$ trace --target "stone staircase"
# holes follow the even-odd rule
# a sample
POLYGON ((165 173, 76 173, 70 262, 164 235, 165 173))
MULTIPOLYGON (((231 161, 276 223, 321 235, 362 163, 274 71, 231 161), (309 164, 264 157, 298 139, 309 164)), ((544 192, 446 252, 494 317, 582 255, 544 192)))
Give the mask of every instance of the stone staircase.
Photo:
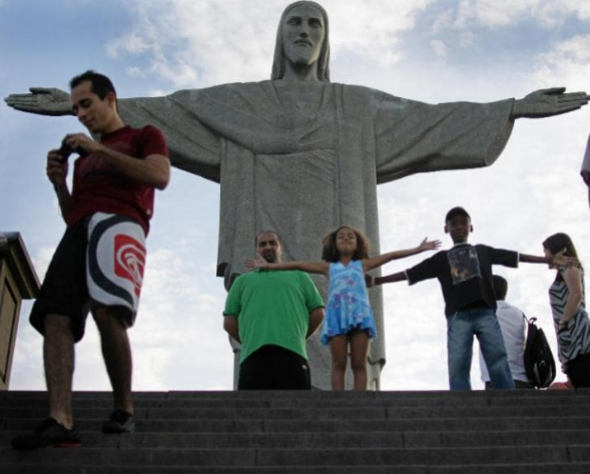
POLYGON ((109 393, 77 392, 74 396, 75 414, 85 447, 76 449, 47 448, 33 452, 18 453, 8 445, 15 434, 31 430, 46 414, 46 395, 42 392, 0 392, 0 474, 49 474, 263 473, 378 473, 414 474, 441 473, 498 473, 573 474, 590 472, 590 390, 572 391, 532 391, 465 392, 143 392, 135 394, 137 432, 130 435, 103 435, 99 428, 110 412, 111 397, 109 393))

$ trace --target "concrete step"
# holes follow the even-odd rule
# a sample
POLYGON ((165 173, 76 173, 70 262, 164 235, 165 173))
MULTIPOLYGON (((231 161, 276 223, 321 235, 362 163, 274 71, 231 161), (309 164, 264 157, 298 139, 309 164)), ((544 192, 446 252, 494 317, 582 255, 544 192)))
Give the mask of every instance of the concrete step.
MULTIPOLYGON (((261 400, 269 402, 276 402, 282 400, 372 400, 403 399, 425 404, 430 400, 435 402, 470 403, 476 400, 527 399, 547 400, 554 398, 567 398, 571 400, 579 398, 590 397, 590 389, 580 389, 576 391, 550 390, 514 390, 492 391, 401 391, 397 392, 389 391, 374 392, 370 391, 363 392, 343 391, 338 392, 330 391, 246 391, 242 392, 234 391, 202 391, 134 392, 133 396, 136 403, 140 403, 144 400, 185 400, 189 401, 202 399, 243 400, 261 400)), ((23 400, 47 399, 47 393, 43 391, 0 391, 0 403, 4 400, 18 399, 23 400)), ((86 399, 101 400, 110 400, 113 396, 108 392, 78 391, 73 394, 74 401, 86 399)))
MULTIPOLYGON (((334 399, 324 397, 320 398, 264 399, 266 398, 226 398, 222 395, 218 397, 187 399, 148 397, 136 398, 135 405, 136 409, 167 408, 173 409, 220 408, 251 408, 274 409, 289 408, 413 408, 419 407, 423 408, 432 407, 461 408, 478 407, 482 408, 493 407, 550 407, 562 405, 566 402, 570 406, 590 406, 590 392, 586 395, 571 397, 562 396, 534 397, 498 397, 450 398, 442 395, 438 398, 394 398, 390 397, 334 399)), ((23 398, 0 396, 0 410, 11 408, 47 408, 47 397, 29 397, 23 398)), ((112 397, 75 397, 73 401, 74 408, 79 410, 87 408, 102 408, 109 409, 112 405, 112 397)))
MULTIPOLYGON (((277 433, 283 432, 304 433, 322 432, 331 433, 356 431, 361 432, 383 431, 394 432, 426 432, 430 431, 463 432, 477 431, 546 430, 572 429, 577 430, 590 429, 590 415, 571 413, 569 417, 498 417, 472 418, 467 416, 460 418, 436 418, 349 420, 288 420, 218 420, 214 419, 200 420, 187 419, 183 420, 140 420, 136 422, 137 432, 177 432, 238 432, 258 433, 262 432, 277 433)), ((18 432, 31 430, 39 423, 37 418, 0 420, 0 431, 18 432)), ((102 418, 77 420, 77 426, 82 432, 99 431, 108 412, 102 418)))
MULTIPOLYGON (((382 419, 449 418, 475 417, 479 418, 516 417, 575 417, 581 413, 590 414, 590 405, 577 405, 574 410, 569 404, 557 404, 538 407, 520 406, 498 407, 494 406, 482 407, 413 407, 367 408, 362 406, 345 408, 228 408, 171 408, 165 407, 146 409, 138 409, 135 414, 136 420, 185 420, 190 419, 209 420, 319 420, 346 419, 359 420, 382 419)), ((46 408, 30 408, 17 406, 0 408, 0 418, 6 419, 19 418, 23 419, 30 418, 36 419, 43 418, 47 412, 46 408)), ((102 408, 74 409, 74 416, 78 419, 100 419, 108 416, 110 409, 102 408)))
POLYGON ((251 467, 262 466, 273 467, 290 466, 294 467, 315 466, 414 466, 519 464, 524 463, 590 463, 590 451, 587 445, 555 445, 550 447, 545 446, 509 447, 442 448, 438 449, 429 448, 425 449, 407 448, 358 449, 348 446, 337 449, 199 449, 155 448, 145 449, 109 448, 47 449, 29 453, 21 453, 9 448, 0 448, 0 462, 6 465, 28 464, 32 465, 61 466, 161 466, 192 467, 196 466, 237 467, 251 467))
MULTIPOLYGON (((298 433, 283 432, 269 433, 243 433, 229 432, 225 433, 205 432, 160 433, 138 432, 130 436, 124 435, 106 436, 97 431, 89 432, 81 432, 84 446, 90 448, 95 447, 136 449, 145 448, 159 448, 163 446, 169 446, 181 449, 234 449, 249 448, 288 449, 295 446, 301 449, 337 449, 343 446, 354 446, 358 448, 429 448, 487 446, 550 446, 564 444, 590 444, 590 430, 484 431, 458 432, 403 432, 377 431, 363 432, 358 431, 329 433, 324 432, 298 433)), ((0 432, 0 446, 8 446, 12 437, 8 432, 0 432)))
POLYGON ((2 472, 8 474, 47 474, 51 472, 59 472, 59 474, 158 474, 162 473, 177 474, 322 474, 393 474, 531 474, 582 474, 590 472, 590 463, 547 463, 541 464, 535 464, 485 465, 477 464, 465 466, 458 465, 440 466, 388 466, 361 465, 357 466, 287 467, 232 467, 228 466, 220 467, 185 467, 163 466, 154 467, 136 466, 98 466, 84 467, 60 466, 58 471, 48 471, 47 466, 16 464, 3 466, 2 472))

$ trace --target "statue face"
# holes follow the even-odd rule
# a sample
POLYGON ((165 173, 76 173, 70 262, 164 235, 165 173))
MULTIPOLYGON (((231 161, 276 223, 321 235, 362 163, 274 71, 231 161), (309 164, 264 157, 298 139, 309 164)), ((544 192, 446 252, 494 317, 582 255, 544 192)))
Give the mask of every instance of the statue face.
POLYGON ((325 38, 325 24, 323 16, 319 10, 310 5, 301 5, 290 10, 285 17, 282 29, 284 54, 289 61, 298 66, 308 66, 317 62, 320 56, 321 49, 325 38))

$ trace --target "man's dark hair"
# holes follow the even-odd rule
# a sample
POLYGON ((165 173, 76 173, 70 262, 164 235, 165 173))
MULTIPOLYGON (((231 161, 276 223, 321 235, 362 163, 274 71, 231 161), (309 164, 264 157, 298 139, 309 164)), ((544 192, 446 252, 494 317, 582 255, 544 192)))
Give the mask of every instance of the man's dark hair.
POLYGON ((502 277, 497 275, 493 275, 493 286, 497 301, 498 300, 505 300, 507 294, 508 286, 507 280, 502 277))
POLYGON ((73 89, 83 82, 87 81, 91 81, 91 91, 95 94, 102 100, 104 100, 108 93, 112 92, 116 95, 116 91, 110 79, 106 76, 91 70, 87 70, 87 71, 73 78, 70 82, 70 89, 73 89))

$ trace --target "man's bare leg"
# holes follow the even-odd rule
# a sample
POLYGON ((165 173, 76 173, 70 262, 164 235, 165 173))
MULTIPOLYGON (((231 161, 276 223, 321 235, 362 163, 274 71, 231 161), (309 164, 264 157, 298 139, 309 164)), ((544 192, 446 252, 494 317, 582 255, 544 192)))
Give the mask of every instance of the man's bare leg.
POLYGON ((100 333, 102 353, 113 390, 114 404, 114 408, 123 410, 130 414, 133 414, 133 408, 131 387, 132 375, 132 357, 130 344, 127 331, 117 314, 117 310, 113 308, 102 308, 95 311, 94 316, 96 322, 100 333))
POLYGON ((48 391, 50 416, 70 430, 73 426, 72 403, 72 385, 75 357, 74 340, 69 317, 51 314, 45 318, 45 329, 43 349, 45 374, 48 391))

